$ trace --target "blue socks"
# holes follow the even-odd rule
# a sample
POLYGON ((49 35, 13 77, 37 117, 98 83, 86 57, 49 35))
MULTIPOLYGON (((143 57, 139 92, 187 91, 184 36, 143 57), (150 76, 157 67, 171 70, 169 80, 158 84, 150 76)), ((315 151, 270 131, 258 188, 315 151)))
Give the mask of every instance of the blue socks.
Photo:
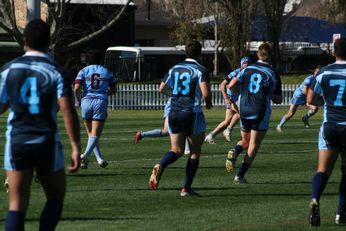
POLYGON ((326 185, 328 180, 328 176, 324 173, 320 172, 317 172, 313 178, 312 183, 312 198, 316 199, 318 203, 324 189, 326 185))
POLYGON ((250 166, 250 165, 246 163, 243 161, 238 171, 237 176, 238 176, 243 178, 245 174, 248 170, 250 166))
POLYGON ((50 200, 47 200, 44 208, 41 214, 40 221, 40 226, 39 231, 54 231, 61 217, 62 212, 63 208, 63 202, 64 201, 60 200, 48 199, 50 200))
POLYGON ((161 129, 154 129, 149 131, 143 132, 140 134, 144 137, 161 137, 161 129))
POLYGON ((241 153, 243 150, 242 146, 238 145, 236 145, 234 149, 235 149, 237 155, 241 153))
POLYGON ((193 159, 189 158, 186 165, 186 175, 185 179, 184 188, 187 190, 191 190, 191 186, 195 175, 197 171, 199 164, 199 159, 193 159))
POLYGON ((337 211, 337 214, 340 214, 342 212, 346 212, 346 206, 345 202, 346 196, 346 174, 343 174, 341 180, 339 187, 339 199, 337 211))
POLYGON ((6 231, 24 231, 24 227, 25 213, 17 211, 8 211, 4 229, 6 231))
POLYGON ((160 162, 161 163, 159 163, 162 168, 162 171, 169 165, 173 163, 177 160, 178 160, 180 156, 178 156, 175 152, 169 151, 163 156, 163 157, 160 162))

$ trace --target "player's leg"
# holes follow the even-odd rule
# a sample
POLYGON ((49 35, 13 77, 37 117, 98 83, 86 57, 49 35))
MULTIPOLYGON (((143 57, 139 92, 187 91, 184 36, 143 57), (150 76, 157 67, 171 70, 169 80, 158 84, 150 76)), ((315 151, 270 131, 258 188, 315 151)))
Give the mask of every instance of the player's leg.
POLYGON ((101 167, 105 168, 108 164, 101 152, 99 146, 99 140, 103 130, 105 121, 92 121, 92 126, 91 137, 97 137, 95 146, 94 147, 93 151, 97 160, 97 161, 100 166, 101 167))
POLYGON ((319 153, 318 163, 318 167, 317 171, 312 180, 312 192, 310 206, 310 219, 309 221, 311 226, 320 226, 320 219, 319 204, 320 198, 324 190, 328 180, 338 156, 338 151, 334 150, 320 150, 319 153))
POLYGON ((267 115, 262 118, 258 118, 254 120, 242 120, 242 131, 247 133, 250 129, 250 137, 248 134, 246 137, 248 140, 248 148, 247 153, 244 157, 243 161, 234 180, 236 184, 237 183, 244 183, 246 182, 244 176, 245 175, 256 156, 262 141, 265 136, 267 130, 269 126, 269 123, 270 115, 267 115))
POLYGON ((7 170, 6 172, 8 180, 9 196, 9 207, 5 224, 5 230, 24 230, 24 223, 26 212, 28 207, 30 194, 30 190, 33 174, 33 169, 20 171, 12 170, 7 170))
POLYGON ((306 128, 310 128, 309 119, 318 112, 318 107, 314 105, 308 104, 306 104, 309 108, 308 112, 302 117, 302 120, 306 128))
POLYGON ((227 154, 226 164, 225 164, 227 172, 233 172, 235 167, 236 161, 239 155, 243 150, 248 148, 250 137, 250 130, 248 122, 248 120, 240 120, 241 134, 241 140, 239 141, 238 142, 234 148, 229 150, 227 154))
POLYGON ((345 225, 346 223, 346 144, 345 144, 342 152, 341 153, 341 160, 342 158, 341 165, 341 178, 339 186, 339 194, 338 207, 337 209, 335 223, 338 225, 345 225))
POLYGON ((229 104, 227 104, 226 107, 225 116, 224 120, 217 125, 216 128, 214 128, 212 132, 211 132, 205 137, 205 141, 211 144, 214 144, 215 142, 215 136, 228 126, 230 122, 233 115, 233 113, 231 109, 231 105, 229 104))
POLYGON ((189 155, 190 153, 190 147, 191 143, 190 145, 188 139, 187 140, 186 138, 185 143, 184 155, 189 155))
POLYGON ((335 124, 329 123, 323 123, 319 131, 319 139, 318 146, 319 150, 318 161, 318 166, 317 171, 312 180, 312 190, 310 206, 310 211, 309 222, 311 226, 320 226, 320 219, 319 204, 320 198, 327 183, 328 179, 332 172, 335 163, 338 157, 340 148, 337 143, 339 135, 336 131, 338 126, 335 126, 335 124))
POLYGON ((60 220, 63 209, 63 203, 65 194, 66 186, 66 179, 64 170, 61 170, 48 175, 39 175, 40 182, 44 190, 46 197, 46 202, 41 214, 40 221, 40 231, 54 230, 60 220))
POLYGON ((184 186, 181 192, 181 196, 188 196, 195 195, 191 188, 193 181, 199 165, 199 160, 201 152, 202 145, 204 140, 205 134, 206 125, 205 120, 203 113, 195 113, 195 117, 194 122, 192 133, 188 138, 188 139, 190 146, 190 155, 187 161, 186 168, 186 174, 184 184, 184 186))
POLYGON ((239 121, 240 117, 237 105, 234 103, 232 103, 232 110, 233 114, 230 122, 227 128, 224 130, 223 134, 225 138, 228 142, 231 142, 232 137, 232 133, 233 129, 235 126, 239 121))
POLYGON ((282 117, 279 123, 276 128, 277 131, 280 132, 282 131, 282 128, 286 122, 292 118, 295 114, 299 105, 291 104, 290 104, 288 112, 282 117))
POLYGON ((86 131, 88 135, 88 138, 87 145, 84 152, 81 156, 81 163, 80 167, 85 170, 88 166, 88 159, 96 144, 96 139, 91 137, 92 126, 93 114, 93 100, 83 98, 81 102, 81 113, 86 131))

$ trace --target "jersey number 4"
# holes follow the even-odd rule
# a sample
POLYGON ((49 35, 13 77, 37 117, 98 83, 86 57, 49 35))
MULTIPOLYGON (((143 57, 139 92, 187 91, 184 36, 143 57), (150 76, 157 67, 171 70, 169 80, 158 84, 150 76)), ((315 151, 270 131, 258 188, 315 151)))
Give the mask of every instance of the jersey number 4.
POLYGON ((38 95, 37 88, 37 81, 36 77, 29 77, 27 78, 26 78, 23 84, 20 89, 19 103, 26 104, 29 106, 29 112, 32 114, 38 114, 39 112, 39 105, 40 99, 38 95))

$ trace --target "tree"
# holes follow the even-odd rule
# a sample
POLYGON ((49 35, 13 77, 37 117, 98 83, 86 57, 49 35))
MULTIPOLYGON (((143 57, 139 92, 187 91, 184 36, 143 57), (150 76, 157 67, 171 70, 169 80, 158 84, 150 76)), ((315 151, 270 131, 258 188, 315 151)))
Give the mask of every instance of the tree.
POLYGON ((182 42, 193 35, 202 40, 206 38, 206 27, 201 25, 201 18, 210 16, 214 18, 214 23, 217 23, 218 31, 218 36, 220 39, 220 45, 223 47, 231 67, 234 68, 239 66, 239 61, 241 56, 246 54, 246 42, 250 41, 251 23, 256 11, 257 1, 259 0, 203 0, 199 1, 193 0, 161 0, 161 7, 167 12, 169 16, 175 18, 177 25, 173 35, 179 42, 182 42), (215 20, 214 16, 218 16, 219 20, 215 20), (217 11, 215 7, 218 7, 217 11))
POLYGON ((277 69, 280 62, 281 57, 280 54, 280 48, 279 44, 284 14, 284 10, 286 3, 287 5, 288 0, 261 0, 263 5, 267 23, 267 31, 269 40, 272 44, 273 48, 273 58, 272 63, 277 69))
MULTIPOLYGON (((88 22, 84 21, 77 23, 70 23, 73 21, 75 22, 79 20, 74 18, 73 12, 68 12, 70 0, 57 0, 53 1, 47 0, 40 0, 46 4, 47 4, 48 10, 48 16, 47 21, 51 26, 51 49, 57 51, 64 51, 79 47, 92 39, 94 39, 101 35, 111 27, 116 24, 123 15, 131 2, 131 0, 127 0, 125 5, 124 5, 117 11, 113 12, 115 9, 107 9, 107 7, 101 5, 96 9, 91 8, 87 9, 92 13, 92 17, 98 17, 99 24, 88 25, 88 22)), ((0 0, 0 27, 13 36, 14 39, 23 47, 23 38, 22 33, 17 24, 17 17, 15 13, 15 0, 0 0)), ((16 0, 20 2, 25 0, 16 0)))

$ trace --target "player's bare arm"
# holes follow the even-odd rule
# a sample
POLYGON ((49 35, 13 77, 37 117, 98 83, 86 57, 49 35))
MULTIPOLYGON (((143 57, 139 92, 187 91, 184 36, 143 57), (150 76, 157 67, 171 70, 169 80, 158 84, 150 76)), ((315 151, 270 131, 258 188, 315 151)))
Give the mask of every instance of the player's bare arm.
POLYGON ((233 93, 238 94, 238 84, 239 80, 236 78, 232 78, 232 79, 229 84, 228 87, 230 88, 233 93))
POLYGON ((165 82, 161 82, 159 89, 159 92, 163 94, 168 96, 172 96, 172 88, 168 86, 165 82))
POLYGON ((61 112, 62 112, 65 126, 68 135, 71 143, 72 152, 71 153, 71 163, 68 169, 69 169, 70 172, 75 172, 78 170, 80 162, 81 147, 80 138, 80 130, 79 121, 75 108, 73 107, 71 99, 67 97, 61 97, 59 100, 59 104, 61 112))
POLYGON ((75 83, 74 85, 74 89, 75 105, 76 107, 80 107, 80 97, 81 85, 79 83, 75 83))
POLYGON ((210 89, 209 83, 207 82, 202 82, 200 85, 202 96, 206 103, 206 108, 208 109, 212 108, 213 104, 212 106, 212 95, 210 89))
POLYGON ((230 104, 231 102, 227 95, 226 89, 227 85, 227 81, 225 80, 223 80, 220 85, 221 92, 226 103, 226 104, 230 104))

